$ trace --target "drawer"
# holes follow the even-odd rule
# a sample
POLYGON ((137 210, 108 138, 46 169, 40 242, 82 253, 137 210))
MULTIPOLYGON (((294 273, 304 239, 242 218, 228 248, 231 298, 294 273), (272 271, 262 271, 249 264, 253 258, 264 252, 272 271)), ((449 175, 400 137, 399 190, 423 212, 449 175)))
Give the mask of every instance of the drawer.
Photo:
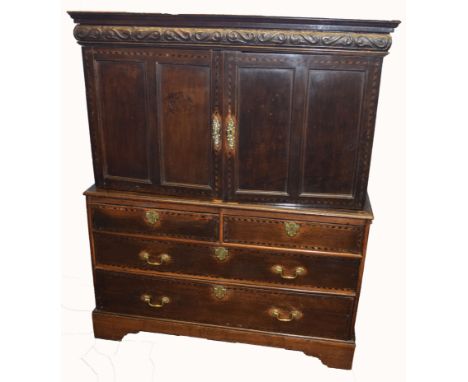
POLYGON ((255 288, 227 287, 201 282, 195 282, 127 274, 118 272, 108 272, 97 269, 95 277, 97 309, 110 312, 216 325, 306 336, 320 337, 350 340, 350 323, 354 297, 340 296, 286 292, 272 292, 255 288))
POLYGON ((269 219, 253 217, 229 216, 225 216, 223 224, 223 234, 225 242, 268 246, 274 246, 338 252, 346 252, 360 254, 362 250, 364 231, 364 226, 343 224, 337 224, 307 221, 298 221, 275 219, 269 219))
POLYGON ((219 234, 219 218, 217 214, 177 211, 179 210, 149 209, 132 207, 109 205, 91 205, 92 226, 94 230, 100 230, 136 234, 160 236, 176 237, 199 240, 212 241, 217 241, 219 234))
POLYGON ((360 262, 359 258, 316 255, 227 247, 180 243, 167 241, 145 239, 95 232, 94 237, 94 246, 96 262, 103 265, 111 265, 163 272, 169 272, 241 280, 265 282, 293 286, 308 286, 318 288, 356 290, 360 262))

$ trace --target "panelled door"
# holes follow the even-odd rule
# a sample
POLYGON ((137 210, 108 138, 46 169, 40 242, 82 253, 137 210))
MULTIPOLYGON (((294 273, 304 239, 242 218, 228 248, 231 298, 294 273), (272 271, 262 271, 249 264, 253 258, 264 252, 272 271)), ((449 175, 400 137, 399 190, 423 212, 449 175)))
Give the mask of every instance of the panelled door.
POLYGON ((97 110, 90 110, 93 150, 96 164, 95 171, 96 184, 115 188, 146 190, 163 194, 216 197, 220 192, 220 168, 222 153, 213 146, 211 134, 211 116, 218 107, 215 88, 219 71, 215 66, 212 51, 133 48, 103 49, 95 48, 85 52, 86 78, 90 85, 88 98, 96 98, 97 110), (92 61, 92 70, 89 66, 87 60, 92 61))
POLYGON ((301 73, 305 85, 303 125, 301 137, 301 145, 297 148, 300 153, 298 180, 298 199, 305 204, 325 204, 340 207, 361 208, 366 198, 366 190, 374 123, 376 104, 369 101, 377 95, 375 88, 380 78, 379 59, 374 60, 357 56, 351 57, 344 56, 304 55, 301 73))
POLYGON ((380 59, 325 55, 250 53, 233 52, 225 54, 224 102, 227 157, 225 186, 228 200, 282 203, 297 203, 316 206, 330 206, 354 208, 361 208, 365 197, 376 104, 376 91, 380 75, 380 59))
POLYGON ((298 140, 302 117, 297 96, 303 86, 298 80, 297 69, 301 61, 301 55, 243 53, 242 52, 225 53, 224 104, 227 159, 225 169, 225 183, 227 199, 232 200, 262 202, 287 202, 297 194, 297 182, 295 182, 298 159, 298 152, 294 148, 299 145, 298 140))

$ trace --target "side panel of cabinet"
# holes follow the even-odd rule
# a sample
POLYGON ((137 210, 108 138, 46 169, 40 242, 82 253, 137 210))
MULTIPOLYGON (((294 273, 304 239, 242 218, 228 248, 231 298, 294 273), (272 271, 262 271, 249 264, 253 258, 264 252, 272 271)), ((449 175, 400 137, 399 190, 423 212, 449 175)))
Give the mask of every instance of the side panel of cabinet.
POLYGON ((85 67, 91 136, 95 166, 96 185, 102 187, 153 192, 160 194, 215 197, 220 193, 220 170, 221 154, 213 149, 211 135, 211 116, 218 103, 215 97, 219 71, 216 67, 217 61, 211 51, 194 51, 147 48, 85 48, 85 67))

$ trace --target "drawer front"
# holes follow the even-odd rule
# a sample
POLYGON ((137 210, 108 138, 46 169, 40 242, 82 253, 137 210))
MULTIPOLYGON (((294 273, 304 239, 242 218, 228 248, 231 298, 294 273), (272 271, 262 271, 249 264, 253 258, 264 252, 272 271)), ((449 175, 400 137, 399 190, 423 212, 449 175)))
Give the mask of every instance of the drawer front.
POLYGON ((97 270, 95 279, 97 307, 102 310, 116 313, 127 314, 217 325, 307 336, 350 340, 350 322, 354 298, 350 297, 284 292, 272 292, 251 288, 227 287, 205 283, 166 279, 154 277, 137 276, 121 273, 108 272, 97 270))
POLYGON ((219 234, 219 219, 216 214, 189 212, 172 210, 156 209, 150 209, 109 205, 92 205, 91 209, 93 229, 126 233, 160 236, 176 237, 199 240, 217 241, 219 234))
POLYGON ((305 221, 289 221, 277 219, 268 219, 252 217, 224 216, 223 233, 225 242, 270 246, 275 246, 337 252, 346 252, 360 254, 362 250, 364 231, 364 227, 356 225, 338 224, 305 221))
POLYGON ((189 274, 200 276, 220 277, 230 279, 265 282, 293 286, 308 286, 317 288, 355 290, 357 283, 360 259, 281 252, 277 252, 238 248, 176 243, 165 241, 136 238, 100 233, 94 233, 94 245, 97 264, 121 266, 156 271, 189 274))

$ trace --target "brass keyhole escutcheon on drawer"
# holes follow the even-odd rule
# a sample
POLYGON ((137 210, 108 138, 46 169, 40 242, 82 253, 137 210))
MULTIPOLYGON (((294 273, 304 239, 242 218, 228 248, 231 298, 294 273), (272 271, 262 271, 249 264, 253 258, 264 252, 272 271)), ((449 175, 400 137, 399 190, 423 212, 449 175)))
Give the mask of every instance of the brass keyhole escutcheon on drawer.
POLYGON ((147 303, 147 305, 153 308, 161 308, 165 305, 170 303, 171 301, 169 297, 165 296, 160 297, 157 301, 158 302, 153 302, 153 296, 150 294, 142 294, 141 296, 141 300, 146 303, 147 303))
POLYGON ((301 319, 303 315, 300 311, 294 309, 290 311, 289 312, 278 308, 272 308, 268 311, 270 316, 275 318, 279 321, 284 322, 288 322, 301 319))
POLYGON ((223 247, 215 247, 214 250, 214 256, 218 261, 222 262, 226 260, 229 256, 229 254, 228 249, 227 249, 223 247))
POLYGON ((281 265, 274 265, 271 269, 273 273, 278 274, 282 277, 280 278, 291 280, 295 279, 299 276, 305 275, 307 273, 305 268, 301 266, 299 266, 295 267, 293 271, 291 272, 286 271, 285 269, 286 268, 281 265))
POLYGON ((217 299, 221 299, 220 300, 225 298, 227 294, 227 289, 223 286, 217 285, 213 287, 213 294, 217 299))
POLYGON ((156 224, 160 219, 159 213, 157 211, 151 210, 149 210, 145 212, 145 220, 150 224, 156 224))
POLYGON ((159 265, 170 263, 171 259, 170 255, 163 253, 155 257, 156 260, 152 260, 151 257, 150 253, 144 250, 139 253, 139 257, 149 265, 156 266, 161 266, 159 265))
POLYGON ((300 229, 300 224, 293 222, 284 222, 284 225, 286 233, 289 237, 293 237, 297 235, 300 229))

